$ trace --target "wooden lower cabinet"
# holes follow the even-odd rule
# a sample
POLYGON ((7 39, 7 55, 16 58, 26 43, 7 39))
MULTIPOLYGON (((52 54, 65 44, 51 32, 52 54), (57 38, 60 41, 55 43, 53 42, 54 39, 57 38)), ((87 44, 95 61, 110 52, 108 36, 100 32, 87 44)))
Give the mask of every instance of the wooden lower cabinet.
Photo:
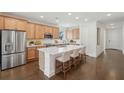
POLYGON ((38 48, 45 48, 42 46, 37 46, 39 47, 27 48, 27 60, 28 62, 37 61, 39 60, 39 53, 38 48))
POLYGON ((27 60, 28 62, 36 60, 36 48, 35 47, 33 48, 27 48, 27 60))

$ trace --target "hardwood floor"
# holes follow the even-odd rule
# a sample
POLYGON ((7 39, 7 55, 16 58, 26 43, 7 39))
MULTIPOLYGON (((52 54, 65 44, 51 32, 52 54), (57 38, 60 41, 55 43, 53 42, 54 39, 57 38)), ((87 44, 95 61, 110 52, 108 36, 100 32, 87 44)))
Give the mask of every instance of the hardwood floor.
MULTIPOLYGON (((114 50, 106 50, 106 52, 101 54, 97 59, 89 57, 87 57, 87 62, 86 64, 82 64, 76 69, 72 69, 69 73, 68 71, 66 80, 123 80, 124 78, 124 57, 121 52, 122 51, 114 50)), ((48 79, 48 78, 43 75, 42 71, 39 70, 38 66, 38 62, 31 62, 31 63, 11 69, 3 71, 0 72, 0 79, 3 80, 43 80, 48 79)), ((63 74, 61 73, 57 75, 49 79, 51 80, 63 80, 63 74)))

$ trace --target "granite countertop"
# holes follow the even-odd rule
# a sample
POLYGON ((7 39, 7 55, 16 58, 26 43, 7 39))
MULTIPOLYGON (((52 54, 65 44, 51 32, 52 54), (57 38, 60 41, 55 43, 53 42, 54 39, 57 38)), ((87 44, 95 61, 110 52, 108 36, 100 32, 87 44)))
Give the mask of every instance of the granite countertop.
POLYGON ((81 45, 79 44, 67 43, 53 43, 55 44, 50 44, 38 45, 27 45, 27 48, 34 47, 40 47, 38 46, 44 47, 55 46, 68 45, 81 45))
POLYGON ((27 48, 36 47, 41 47, 39 46, 43 47, 47 47, 44 45, 28 45, 27 48))
POLYGON ((37 50, 50 54, 55 54, 62 53, 68 51, 75 50, 73 49, 83 48, 85 46, 79 45, 66 45, 61 47, 57 46, 45 48, 41 48, 37 50))

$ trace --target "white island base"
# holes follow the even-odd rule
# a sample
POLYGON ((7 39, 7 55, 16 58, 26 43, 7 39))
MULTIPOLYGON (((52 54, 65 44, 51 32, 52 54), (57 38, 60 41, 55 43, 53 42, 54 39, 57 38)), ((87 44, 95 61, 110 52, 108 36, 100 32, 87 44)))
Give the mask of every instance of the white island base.
POLYGON ((85 46, 77 45, 67 45, 65 46, 61 46, 63 47, 59 46, 51 47, 38 49, 39 51, 39 65, 40 71, 41 69, 44 73, 44 75, 45 75, 49 78, 55 75, 55 61, 56 57, 58 57, 62 55, 62 53, 69 51, 72 51, 76 49, 80 49, 84 47, 85 46))

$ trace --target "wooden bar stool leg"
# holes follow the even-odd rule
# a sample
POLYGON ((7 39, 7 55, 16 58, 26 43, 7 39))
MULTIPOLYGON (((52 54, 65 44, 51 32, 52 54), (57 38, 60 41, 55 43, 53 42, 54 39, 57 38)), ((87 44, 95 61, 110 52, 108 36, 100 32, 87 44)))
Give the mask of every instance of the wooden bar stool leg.
POLYGON ((84 54, 84 63, 86 63, 86 54, 84 54))

